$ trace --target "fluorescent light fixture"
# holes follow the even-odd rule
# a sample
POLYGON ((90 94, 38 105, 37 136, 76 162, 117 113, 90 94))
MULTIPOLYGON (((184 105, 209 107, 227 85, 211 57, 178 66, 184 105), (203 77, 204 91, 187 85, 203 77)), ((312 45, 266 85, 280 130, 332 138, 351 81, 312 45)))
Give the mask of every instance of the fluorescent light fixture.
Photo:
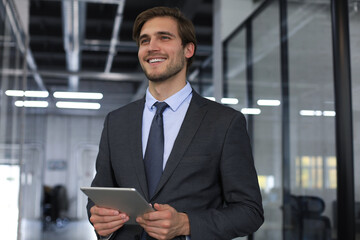
POLYGON ((318 110, 301 110, 300 113, 301 116, 322 116, 322 111, 318 110))
POLYGON ((5 91, 5 94, 8 96, 20 97, 24 96, 24 91, 20 90, 9 90, 5 91))
POLYGON ((100 109, 101 105, 99 103, 81 102, 64 102, 60 101, 56 103, 56 107, 61 108, 78 109, 100 109))
POLYGON ((56 98, 74 99, 101 99, 103 98, 103 94, 102 93, 88 92, 54 92, 53 96, 56 98))
POLYGON ((237 102, 239 102, 237 98, 222 98, 221 101, 222 104, 228 104, 235 105, 239 103, 237 102))
POLYGON ((216 101, 215 97, 204 97, 207 99, 212 101, 216 101))
MULTIPOLYGON (((221 101, 222 104, 231 104, 235 105, 239 103, 237 102, 239 102, 237 98, 222 98, 221 101)), ((215 97, 204 97, 212 101, 216 101, 215 97)))
POLYGON ((26 97, 32 97, 45 98, 49 96, 49 93, 46 91, 31 91, 13 90, 9 90, 5 91, 5 93, 7 96, 21 97, 25 96, 26 97))
POLYGON ((259 99, 257 102, 258 105, 261 106, 278 106, 282 103, 278 100, 264 99, 259 99))
POLYGON ((49 96, 49 92, 47 91, 25 91, 25 97, 31 97, 46 98, 49 96))
POLYGON ((241 111, 243 114, 254 115, 259 115, 261 112, 262 111, 258 108, 242 108, 241 111))
POLYGON ((336 116, 336 112, 334 111, 323 111, 323 116, 333 117, 336 116))
POLYGON ((46 101, 15 101, 15 106, 20 107, 33 107, 44 108, 48 107, 48 102, 46 101))

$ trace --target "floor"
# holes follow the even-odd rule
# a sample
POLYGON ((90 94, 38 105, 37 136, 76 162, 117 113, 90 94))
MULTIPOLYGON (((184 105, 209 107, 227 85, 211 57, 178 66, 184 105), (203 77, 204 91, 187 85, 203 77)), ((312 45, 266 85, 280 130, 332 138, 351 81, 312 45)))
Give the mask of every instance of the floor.
MULTIPOLYGON (((67 239, 76 240, 97 240, 92 227, 87 220, 77 221, 65 221, 61 223, 48 225, 47 230, 43 231, 41 222, 33 220, 23 220, 22 225, 21 240, 63 240, 67 239)), ((7 240, 12 240, 11 238, 7 240)))

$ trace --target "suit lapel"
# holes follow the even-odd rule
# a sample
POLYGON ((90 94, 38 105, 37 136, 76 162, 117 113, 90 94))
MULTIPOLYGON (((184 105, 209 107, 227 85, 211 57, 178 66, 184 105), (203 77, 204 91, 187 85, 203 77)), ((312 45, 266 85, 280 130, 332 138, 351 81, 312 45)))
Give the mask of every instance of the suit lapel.
POLYGON ((201 123, 206 113, 206 108, 203 107, 206 103, 203 98, 198 95, 194 90, 192 99, 185 117, 176 139, 172 150, 165 167, 164 171, 154 195, 156 197, 157 192, 161 189, 168 180, 176 168, 178 164, 182 158, 201 123))
POLYGON ((142 192, 143 196, 148 200, 148 194, 147 183, 144 164, 143 162, 142 145, 142 122, 144 106, 145 100, 143 99, 135 102, 136 106, 130 110, 128 115, 129 121, 129 131, 128 133, 130 145, 130 149, 133 159, 132 163, 133 163, 135 170, 141 189, 137 189, 142 192), (135 122, 132 120, 136 119, 135 122))

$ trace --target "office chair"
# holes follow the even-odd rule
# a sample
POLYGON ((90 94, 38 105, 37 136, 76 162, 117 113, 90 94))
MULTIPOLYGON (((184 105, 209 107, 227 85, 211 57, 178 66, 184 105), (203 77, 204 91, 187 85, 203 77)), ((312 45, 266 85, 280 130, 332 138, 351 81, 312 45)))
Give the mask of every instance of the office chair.
POLYGON ((293 233, 294 239, 301 240, 331 240, 331 226, 329 218, 321 215, 325 209, 325 203, 321 198, 313 196, 297 196, 291 195, 291 207, 292 217, 293 233))

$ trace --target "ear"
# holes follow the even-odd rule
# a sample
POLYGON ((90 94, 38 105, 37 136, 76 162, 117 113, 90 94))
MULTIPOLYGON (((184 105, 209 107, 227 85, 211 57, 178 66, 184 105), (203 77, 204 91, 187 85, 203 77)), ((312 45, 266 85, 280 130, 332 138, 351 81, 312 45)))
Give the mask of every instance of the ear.
POLYGON ((187 44, 184 48, 184 54, 186 58, 190 58, 194 55, 195 47, 194 43, 191 42, 187 44))

